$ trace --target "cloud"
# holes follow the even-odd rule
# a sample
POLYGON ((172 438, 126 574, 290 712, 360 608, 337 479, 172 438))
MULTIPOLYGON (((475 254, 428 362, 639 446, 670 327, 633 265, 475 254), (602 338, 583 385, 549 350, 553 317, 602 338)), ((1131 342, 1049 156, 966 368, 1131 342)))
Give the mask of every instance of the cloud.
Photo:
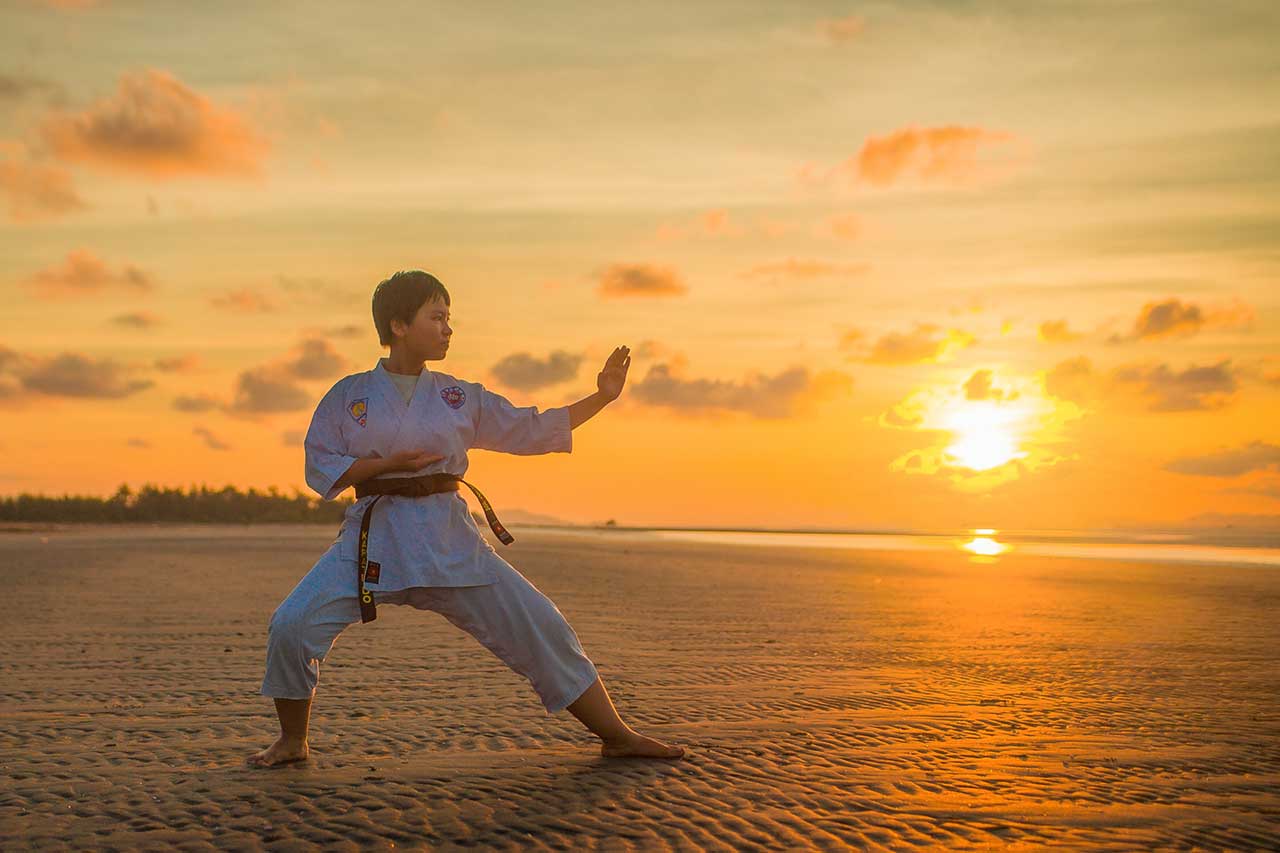
POLYGON ((1165 363, 1152 367, 1139 366, 1118 368, 1113 374, 1118 382, 1135 386, 1151 400, 1150 410, 1155 411, 1183 411, 1219 408, 1227 404, 1238 385, 1228 359, 1216 365, 1192 366, 1180 371, 1172 370, 1165 363))
POLYGON ((127 173, 153 179, 168 179, 185 176, 214 176, 257 177, 269 145, 244 118, 228 108, 218 106, 165 71, 150 69, 121 76, 116 94, 99 100, 81 113, 54 113, 43 125, 43 136, 52 153, 61 159, 108 171, 127 173))
POLYGON ((862 34, 865 27, 863 19, 855 15, 851 15, 842 18, 834 19, 826 19, 819 22, 819 31, 825 38, 834 43, 846 43, 852 41, 862 34))
POLYGON ((9 217, 12 221, 25 224, 49 220, 87 208, 87 204, 75 190, 69 173, 60 168, 31 162, 16 154, 7 154, 6 147, 0 150, 0 191, 7 199, 9 217))
POLYGON ((0 101, 19 101, 34 97, 42 97, 52 103, 60 103, 65 100, 65 91, 61 85, 53 81, 41 78, 0 74, 0 101))
POLYGON ((155 287, 150 276, 132 264, 125 264, 114 270, 103 260, 88 250, 82 248, 71 251, 62 265, 39 272, 24 282, 41 299, 69 299, 96 295, 107 290, 121 290, 136 293, 150 292, 155 287))
POLYGON ((341 326, 327 328, 319 333, 329 337, 349 339, 359 338, 371 332, 364 327, 354 324, 349 324, 341 326))
POLYGON ((509 387, 527 391, 554 385, 575 378, 584 356, 557 349, 542 360, 526 352, 513 353, 503 358, 491 368, 491 373, 503 384, 509 387))
POLYGON ((347 360, 326 340, 319 338, 303 340, 296 349, 296 355, 284 363, 284 369, 292 376, 301 379, 322 379, 341 371, 347 366, 347 360))
POLYGON ((1230 307, 1206 311, 1197 305, 1172 298, 1157 302, 1149 302, 1144 305, 1129 334, 1124 336, 1113 335, 1108 342, 1115 343, 1157 339, 1173 339, 1191 337, 1207 326, 1232 327, 1248 327, 1253 321, 1252 309, 1240 302, 1230 307))
POLYGON ((1149 412, 1171 412, 1215 409, 1228 405, 1238 387, 1237 372, 1228 359, 1213 365, 1191 366, 1181 370, 1172 369, 1167 364, 1122 366, 1105 373, 1095 370, 1088 358, 1078 357, 1060 363, 1046 373, 1044 383, 1046 392, 1057 398, 1079 403, 1088 403, 1106 400, 1126 404, 1133 400, 1140 400, 1149 412))
POLYGON ((861 359, 869 363, 891 365, 938 362, 948 360, 952 351, 972 346, 976 341, 973 336, 959 330, 951 329, 942 334, 939 327, 931 324, 916 324, 915 329, 907 333, 889 333, 876 340, 869 352, 861 359))
POLYGON ((1280 446, 1261 441, 1255 441, 1243 447, 1195 457, 1188 457, 1172 461, 1163 467, 1168 471, 1196 476, 1233 477, 1256 471, 1280 471, 1280 446))
POLYGON ((311 396, 288 377, 280 374, 278 370, 269 366, 244 371, 238 377, 233 401, 226 411, 242 414, 265 414, 298 411, 307 408, 311 403, 311 396))
POLYGON ((189 372, 195 369, 200 364, 200 357, 194 354, 184 355, 166 358, 159 358, 154 361, 154 368, 162 372, 181 373, 189 372))
POLYGON ((222 404, 219 400, 209 395, 203 395, 192 396, 180 395, 173 400, 172 407, 178 411, 192 413, 200 413, 220 408, 222 404))
POLYGON ((704 414, 720 412, 738 412, 765 419, 784 418, 803 410, 811 403, 841 393, 847 393, 852 386, 852 379, 846 374, 835 372, 812 375, 805 367, 792 367, 772 377, 759 374, 750 375, 740 382, 710 379, 685 379, 677 376, 669 364, 659 364, 651 368, 644 379, 634 385, 631 396, 638 401, 650 405, 664 407, 691 414, 704 414))
POLYGON ((152 447, 151 443, 146 439, 138 437, 131 437, 126 441, 127 446, 135 448, 147 449, 152 447))
POLYGON ((613 264, 599 274, 598 294, 606 298, 637 297, 661 297, 682 295, 689 290, 674 269, 646 264, 613 264))
POLYGON ((154 383, 149 380, 129 378, 130 369, 108 359, 98 360, 76 353, 66 353, 48 358, 18 356, 11 351, 6 351, 10 357, 0 361, 0 371, 13 373, 24 390, 51 396, 81 398, 116 399, 126 397, 151 387, 154 383))
POLYGON ((289 447, 304 447, 305 432, 301 430, 289 430, 282 433, 282 445, 289 447))
POLYGON ((1015 138, 1013 134, 976 127, 944 126, 929 128, 908 127, 880 137, 869 137, 856 156, 845 164, 844 170, 851 172, 858 180, 881 187, 892 185, 914 175, 919 181, 932 183, 966 184, 980 177, 983 170, 977 159, 981 147, 1010 142, 1015 138))
POLYGON ((1047 321, 1038 325, 1038 336, 1041 341, 1052 343, 1070 342, 1079 339, 1082 335, 1069 331, 1067 320, 1047 321))
POLYGON ((992 386, 992 371, 988 369, 981 369, 975 371, 963 385, 966 399, 975 401, 988 400, 1015 400, 1018 396, 1018 392, 999 389, 992 386))
POLYGON ((786 261, 758 265, 740 273, 743 278, 759 278, 803 280, 810 280, 815 278, 840 275, 860 275, 871 269, 869 264, 835 264, 809 260, 798 260, 790 257, 786 261))
POLYGON ((859 239, 862 235, 864 226, 861 217, 855 214, 834 214, 824 220, 819 230, 831 236, 842 240, 851 241, 859 239))
POLYGON ((230 446, 222 441, 206 428, 202 427, 194 427, 192 433, 204 439, 206 446, 214 450, 222 451, 231 450, 230 446))
POLYGON ((252 313, 268 313, 276 310, 275 304, 264 295, 249 288, 241 288, 210 298, 209 302, 213 307, 230 312, 247 314, 252 313))
POLYGON ((144 330, 156 327, 162 322, 158 316, 146 311, 139 311, 118 315, 110 319, 116 325, 144 330))

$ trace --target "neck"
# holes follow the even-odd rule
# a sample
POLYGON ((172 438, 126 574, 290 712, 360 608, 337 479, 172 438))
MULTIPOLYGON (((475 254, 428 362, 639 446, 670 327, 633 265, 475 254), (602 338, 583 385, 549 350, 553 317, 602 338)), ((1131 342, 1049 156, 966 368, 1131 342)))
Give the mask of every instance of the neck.
POLYGON ((390 372, 407 375, 418 375, 424 370, 425 360, 421 358, 416 358, 401 351, 394 351, 384 360, 384 368, 390 372))

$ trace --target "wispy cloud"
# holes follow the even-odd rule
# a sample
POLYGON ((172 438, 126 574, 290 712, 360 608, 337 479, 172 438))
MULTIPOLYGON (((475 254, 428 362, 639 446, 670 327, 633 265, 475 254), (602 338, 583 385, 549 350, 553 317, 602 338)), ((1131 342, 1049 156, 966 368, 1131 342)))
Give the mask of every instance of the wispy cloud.
POLYGON ((81 248, 69 253, 62 265, 41 271, 28 278, 24 283, 37 297, 45 299, 70 299, 93 296, 109 290, 131 292, 136 294, 150 291, 155 287, 151 276, 132 264, 124 263, 115 268, 89 250, 81 248))
POLYGON ((1081 335, 1070 330, 1066 320, 1040 322, 1037 330, 1038 338, 1042 341, 1049 343, 1062 343, 1071 342, 1079 339, 1081 335))
POLYGON ((138 311, 118 315, 111 318, 111 322, 116 325, 128 328, 143 330, 151 329, 161 325, 162 321, 157 315, 146 311, 138 311))
POLYGON ((810 280, 823 277, 846 276, 854 276, 864 274, 870 269, 870 265, 861 263, 851 264, 832 263, 813 260, 801 260, 794 258, 789 258, 784 261, 760 264, 741 273, 741 277, 756 279, 762 278, 777 280, 785 279, 794 280, 810 280))
POLYGON ((224 451, 231 450, 230 446, 221 440, 213 433, 208 429, 204 427, 195 427, 192 432, 203 439, 206 446, 213 450, 224 451))
MULTIPOLYGON (((934 324, 917 324, 912 331, 903 333, 893 332, 878 338, 864 354, 850 357, 870 363, 882 365, 896 365, 939 362, 948 360, 954 351, 975 345, 976 341, 972 335, 957 329, 943 330, 934 324)), ((857 346, 857 339, 850 341, 847 332, 845 338, 851 346, 857 346)))
POLYGON ((6 199, 10 220, 19 223, 34 223, 53 219, 85 209, 89 206, 74 188, 70 174, 62 168, 30 161, 23 155, 21 146, 7 145, 0 146, 0 191, 6 199))
POLYGON ((274 312, 276 308, 275 303, 259 291, 246 287, 225 292, 210 298, 209 302, 214 307, 228 312, 245 314, 274 312))
POLYGON ((857 15, 851 15, 840 18, 826 19, 819 22, 818 27, 820 34, 832 43, 843 44, 851 42, 858 38, 865 29, 865 21, 857 15))
POLYGON ((603 298, 666 297, 683 295, 689 288, 674 269, 657 265, 620 263, 611 265, 599 274, 597 291, 603 298))

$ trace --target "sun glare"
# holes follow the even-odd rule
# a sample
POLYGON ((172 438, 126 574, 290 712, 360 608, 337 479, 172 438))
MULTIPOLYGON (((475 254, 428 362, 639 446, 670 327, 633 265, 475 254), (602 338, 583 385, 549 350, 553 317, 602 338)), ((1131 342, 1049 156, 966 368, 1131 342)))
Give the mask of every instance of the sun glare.
POLYGON ((946 448, 946 453, 961 466, 976 471, 983 471, 1000 466, 1013 459, 1023 457, 1026 453, 1018 450, 1014 424, 1023 414, 1009 407, 1000 407, 988 402, 967 402, 947 418, 946 427, 955 434, 956 440, 946 448))

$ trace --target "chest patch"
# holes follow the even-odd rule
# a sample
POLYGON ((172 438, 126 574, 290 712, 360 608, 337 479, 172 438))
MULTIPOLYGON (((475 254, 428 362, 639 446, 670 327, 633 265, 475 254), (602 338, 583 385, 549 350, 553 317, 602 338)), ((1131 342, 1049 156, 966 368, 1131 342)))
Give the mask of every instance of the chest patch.
POLYGON ((366 427, 367 413, 367 408, 368 398, 360 398, 351 403, 348 410, 351 417, 359 423, 361 427, 366 427))
POLYGON ((455 385, 442 389, 440 393, 443 400, 449 407, 456 410, 462 407, 466 401, 465 391, 459 386, 455 385))

